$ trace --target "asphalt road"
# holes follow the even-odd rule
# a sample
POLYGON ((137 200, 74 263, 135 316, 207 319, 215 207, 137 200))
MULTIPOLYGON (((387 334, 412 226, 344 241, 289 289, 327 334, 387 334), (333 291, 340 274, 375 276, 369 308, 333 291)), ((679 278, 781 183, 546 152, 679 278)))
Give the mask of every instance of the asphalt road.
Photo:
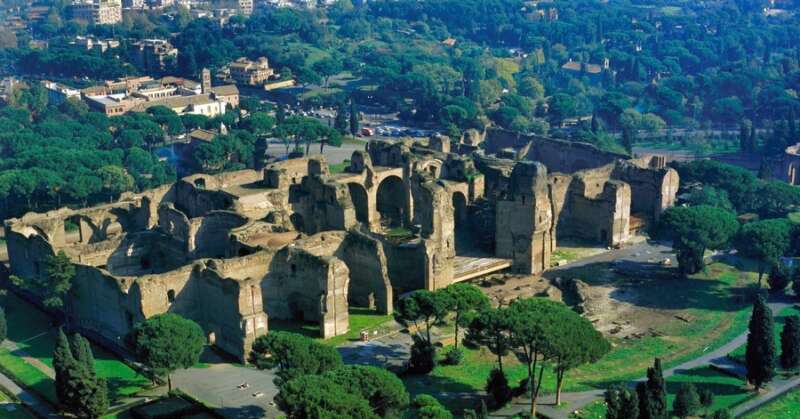
POLYGON ((227 418, 243 419, 262 418, 276 418, 284 415, 274 405, 273 400, 278 391, 277 387, 273 382, 275 375, 270 371, 264 371, 231 364, 214 364, 206 368, 194 368, 178 371, 173 376, 173 382, 176 387, 211 406, 227 418), (247 383, 247 388, 238 388, 243 383, 247 383))

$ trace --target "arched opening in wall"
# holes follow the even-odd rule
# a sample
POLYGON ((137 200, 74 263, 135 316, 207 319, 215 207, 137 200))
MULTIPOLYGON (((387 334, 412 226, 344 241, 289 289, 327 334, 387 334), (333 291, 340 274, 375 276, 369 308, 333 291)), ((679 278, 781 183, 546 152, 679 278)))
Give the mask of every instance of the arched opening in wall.
POLYGON ((454 211, 453 216, 454 220, 455 246, 456 253, 464 253, 470 250, 474 246, 471 246, 472 240, 469 227, 467 220, 467 201, 465 195, 460 192, 454 192, 452 195, 452 204, 454 211))
POLYGON ((74 243, 79 242, 83 242, 83 237, 81 236, 80 225, 80 217, 76 216, 72 216, 64 220, 63 224, 64 230, 64 240, 66 244, 74 243))
POLYGON ((167 293, 168 302, 172 304, 175 300, 176 294, 175 295, 175 290, 170 289, 167 293))
POLYGON ((369 220, 369 210, 367 193, 364 187, 357 183, 348 183, 348 187, 353 205, 356 213, 356 218, 358 222, 367 223, 369 220))
POLYGON ((303 307, 302 296, 297 293, 293 293, 289 295, 287 303, 291 320, 297 321, 301 322, 304 321, 304 311, 303 307))
POLYGON ((198 188, 199 189, 205 189, 206 187, 206 182, 204 178, 197 178, 194 182, 194 186, 198 188))
POLYGON ((304 221, 302 216, 298 213, 294 213, 290 215, 290 221, 292 224, 295 230, 299 231, 303 231, 304 227, 304 221))
POLYGON ((377 194, 377 209, 381 218, 381 224, 388 227, 396 227, 403 225, 403 216, 405 205, 405 188, 402 180, 396 176, 389 176, 379 183, 377 194))

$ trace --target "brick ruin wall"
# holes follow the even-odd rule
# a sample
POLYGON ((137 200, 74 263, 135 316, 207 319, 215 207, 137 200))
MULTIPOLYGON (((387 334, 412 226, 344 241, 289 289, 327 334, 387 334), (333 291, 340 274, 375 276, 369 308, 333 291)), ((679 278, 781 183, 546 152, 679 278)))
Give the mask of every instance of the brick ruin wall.
POLYGON ((456 224, 469 214, 487 218, 466 223, 491 227, 489 256, 511 260, 516 272, 537 273, 548 268, 559 237, 573 236, 610 245, 627 240, 631 212, 654 218, 673 203, 678 184, 677 173, 649 161, 628 161, 604 154, 588 162, 581 145, 562 150, 559 141, 526 148, 528 156, 539 154, 559 171, 524 156, 518 161, 486 156, 477 144, 496 145, 493 132, 474 140, 469 156, 462 153, 464 138, 450 147, 445 137, 423 143, 405 140, 394 143, 370 142, 365 152, 355 152, 345 173, 330 174, 323 159, 296 159, 267 166, 262 172, 246 170, 218 175, 194 175, 171 185, 138 194, 125 194, 117 203, 79 210, 64 209, 7 220, 5 226, 12 271, 19 276, 43 277, 46 257, 63 249, 79 269, 72 294, 80 301, 70 312, 80 326, 121 344, 136 323, 158 313, 175 312, 199 322, 212 343, 243 361, 254 339, 268 330, 268 319, 299 320, 318 323, 323 338, 348 332, 350 304, 390 314, 397 295, 411 290, 443 288, 455 280, 456 224), (401 239, 390 236, 391 231, 406 231, 401 239))

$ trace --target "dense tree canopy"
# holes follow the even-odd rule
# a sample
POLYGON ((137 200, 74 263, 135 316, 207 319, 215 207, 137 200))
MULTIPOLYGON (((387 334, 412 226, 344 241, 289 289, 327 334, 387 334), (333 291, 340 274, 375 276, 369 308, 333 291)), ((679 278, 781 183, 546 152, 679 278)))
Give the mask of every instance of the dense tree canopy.
POLYGON ((677 257, 681 270, 685 273, 689 274, 698 272, 703 267, 703 254, 706 249, 719 249, 725 247, 738 230, 739 225, 733 213, 717 207, 706 205, 685 207, 674 207, 669 209, 664 213, 659 221, 662 234, 672 239, 674 247, 677 251, 677 257))
POLYGON ((185 369, 197 364, 206 341, 203 331, 199 325, 193 321, 172 313, 167 313, 154 316, 137 325, 133 333, 133 339, 137 354, 144 365, 153 373, 158 376, 166 376, 171 390, 171 373, 178 369, 185 369))
POLYGON ((66 204, 82 205, 106 201, 122 192, 149 188, 174 180, 173 170, 145 148, 164 137, 162 128, 153 116, 135 113, 109 119, 105 115, 84 110, 70 102, 66 102, 58 108, 21 103, 20 107, 8 106, 0 108, 0 208, 0 218, 19 215, 30 210, 46 210, 66 204))
POLYGON ((250 362, 260 369, 277 369, 277 381, 283 383, 295 378, 306 375, 320 374, 341 366, 342 362, 341 356, 333 347, 316 342, 302 335, 287 332, 273 331, 256 339, 249 357, 250 362))

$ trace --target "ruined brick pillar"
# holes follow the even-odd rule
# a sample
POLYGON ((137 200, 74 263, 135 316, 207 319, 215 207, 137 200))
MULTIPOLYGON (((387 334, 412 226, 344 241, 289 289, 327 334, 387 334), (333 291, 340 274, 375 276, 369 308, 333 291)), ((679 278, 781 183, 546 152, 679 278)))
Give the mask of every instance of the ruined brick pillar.
POLYGON ((504 200, 498 201, 496 219, 496 257, 512 259, 513 263, 512 268, 516 272, 530 274, 540 273, 549 267, 553 244, 551 227, 553 220, 553 213, 547 187, 547 170, 541 163, 524 161, 516 164, 512 172, 509 196, 504 200))

